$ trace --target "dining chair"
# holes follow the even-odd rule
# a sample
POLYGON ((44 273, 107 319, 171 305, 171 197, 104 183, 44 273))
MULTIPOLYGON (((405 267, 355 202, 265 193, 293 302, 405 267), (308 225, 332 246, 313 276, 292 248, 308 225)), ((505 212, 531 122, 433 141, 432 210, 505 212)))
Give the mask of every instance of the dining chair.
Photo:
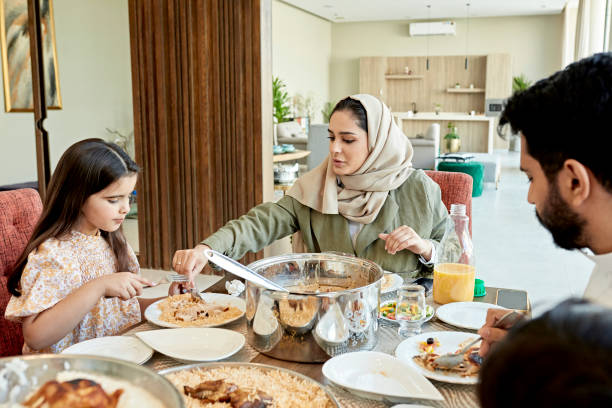
POLYGON ((469 218, 469 226, 470 234, 472 234, 472 188, 473 181, 471 176, 465 173, 437 171, 424 171, 428 176, 440 186, 441 192, 441 198, 448 211, 450 211, 451 204, 465 204, 466 208, 466 214, 469 218))
POLYGON ((42 204, 39 194, 35 189, 23 189, 0 192, 0 356, 7 356, 21 354, 23 339, 21 325, 4 319, 4 314, 6 307, 11 296, 7 288, 7 275, 27 244, 42 211, 42 204))

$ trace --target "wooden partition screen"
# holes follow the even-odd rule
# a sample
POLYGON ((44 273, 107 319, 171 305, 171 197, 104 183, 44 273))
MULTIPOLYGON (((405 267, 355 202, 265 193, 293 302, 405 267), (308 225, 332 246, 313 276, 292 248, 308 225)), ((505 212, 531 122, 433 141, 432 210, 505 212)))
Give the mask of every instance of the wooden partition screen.
MULTIPOLYGON (((178 249, 190 248, 231 219, 238 217, 262 201, 262 139, 260 9, 260 0, 129 0, 129 7, 136 158, 142 169, 137 186, 140 262, 143 267, 170 269, 173 252, 178 249)), ((244 261, 252 261, 259 256, 250 253, 244 261)))

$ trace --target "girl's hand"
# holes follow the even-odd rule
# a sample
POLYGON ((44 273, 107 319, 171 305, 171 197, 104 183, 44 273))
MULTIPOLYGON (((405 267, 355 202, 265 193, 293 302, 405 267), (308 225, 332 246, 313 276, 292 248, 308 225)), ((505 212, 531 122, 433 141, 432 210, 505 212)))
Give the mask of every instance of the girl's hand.
POLYGON ((123 300, 128 300, 134 297, 142 294, 142 287, 145 285, 153 286, 152 282, 136 274, 129 272, 119 272, 97 278, 103 285, 105 297, 118 297, 123 300))
MULTIPOLYGON (((208 246, 199 244, 195 248, 187 250, 178 250, 174 255, 172 262, 173 269, 178 273, 188 276, 189 282, 182 284, 188 288, 193 287, 193 280, 198 273, 205 267, 208 261, 204 254, 204 250, 210 249, 208 246)), ((171 288, 176 285, 172 284, 171 288)))
POLYGON ((423 239, 410 227, 403 225, 388 234, 383 233, 379 234, 379 238, 385 240, 385 249, 388 253, 393 255, 402 250, 406 249, 418 255, 422 256, 428 261, 430 260, 432 251, 433 244, 430 241, 423 239))

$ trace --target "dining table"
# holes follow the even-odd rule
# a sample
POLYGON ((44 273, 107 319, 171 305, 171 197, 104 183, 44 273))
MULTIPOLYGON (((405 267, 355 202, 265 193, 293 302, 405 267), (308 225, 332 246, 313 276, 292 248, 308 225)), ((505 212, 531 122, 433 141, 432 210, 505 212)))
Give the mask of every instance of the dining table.
MULTIPOLYGON (((227 362, 256 363, 289 369, 311 378, 326 386, 336 399, 340 407, 353 408, 372 408, 387 407, 395 404, 385 401, 377 401, 356 396, 349 391, 327 380, 322 373, 322 363, 303 363, 280 360, 265 355, 257 351, 246 342, 243 348, 235 354, 223 360, 227 362)), ((444 398, 444 401, 423 400, 415 399, 412 403, 431 407, 462 408, 479 407, 476 391, 476 385, 457 384, 430 380, 444 398)), ((398 325, 379 319, 378 341, 373 350, 393 355, 397 346, 405 339, 398 334, 398 325)), ((168 368, 186 364, 156 351, 148 362, 143 364, 156 372, 168 368)), ((456 327, 443 322, 434 316, 431 320, 423 324, 422 329, 423 333, 438 331, 459 331, 469 333, 476 333, 476 331, 456 327)), ((149 321, 144 321, 124 330, 123 335, 132 335, 136 332, 160 329, 149 321)), ((247 326, 246 317, 242 318, 222 327, 226 329, 236 331, 247 337, 247 326)), ((493 287, 486 287, 486 295, 481 297, 475 297, 473 301, 495 304, 497 288, 493 287)), ((381 302, 395 300, 396 292, 381 295, 381 302)), ((433 301, 433 296, 429 295, 425 300, 436 309, 439 305, 433 301)))

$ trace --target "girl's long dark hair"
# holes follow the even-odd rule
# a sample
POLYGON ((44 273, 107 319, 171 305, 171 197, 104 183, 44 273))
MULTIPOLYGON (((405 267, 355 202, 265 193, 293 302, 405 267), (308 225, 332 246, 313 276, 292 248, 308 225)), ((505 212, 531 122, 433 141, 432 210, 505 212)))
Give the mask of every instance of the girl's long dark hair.
MULTIPOLYGON (((118 145, 99 139, 87 139, 76 143, 68 148, 61 157, 50 181, 41 216, 33 231, 32 235, 23 252, 14 265, 8 280, 8 289, 14 296, 20 296, 19 283, 29 254, 47 239, 54 237, 59 238, 69 233, 75 226, 85 202, 90 196, 102 190, 122 177, 134 174, 140 170, 137 164, 118 145)), ((128 271, 129 261, 129 253, 127 244, 121 228, 113 232, 100 231, 115 255, 118 271, 128 271)))

